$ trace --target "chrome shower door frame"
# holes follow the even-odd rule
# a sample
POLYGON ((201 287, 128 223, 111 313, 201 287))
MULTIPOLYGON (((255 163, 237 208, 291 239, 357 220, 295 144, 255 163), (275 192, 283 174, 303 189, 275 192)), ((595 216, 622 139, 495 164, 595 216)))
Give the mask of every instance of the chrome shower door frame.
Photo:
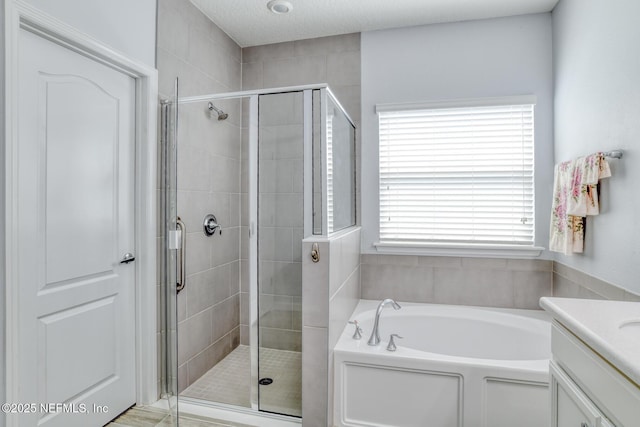
MULTIPOLYGON (((305 238, 313 236, 313 217, 314 213, 313 198, 314 188, 313 177, 313 145, 314 131, 313 94, 316 90, 320 92, 320 137, 322 208, 322 235, 327 236, 327 182, 326 107, 329 96, 353 126, 353 122, 327 85, 323 84, 306 85, 212 94, 178 98, 177 104, 185 104, 230 99, 248 99, 249 103, 248 123, 246 127, 249 133, 249 151, 248 155, 249 177, 248 199, 249 221, 248 231, 249 241, 249 326, 251 379, 250 402, 252 411, 259 411, 259 349, 258 300, 259 296, 258 281, 258 169, 259 121, 259 96, 293 92, 301 92, 303 96, 303 194, 303 229, 305 238)), ((224 403, 217 406, 214 401, 213 406, 228 407, 224 403)), ((237 411, 243 412, 243 408, 233 408, 237 411)), ((279 415, 266 414, 275 417, 279 415)))

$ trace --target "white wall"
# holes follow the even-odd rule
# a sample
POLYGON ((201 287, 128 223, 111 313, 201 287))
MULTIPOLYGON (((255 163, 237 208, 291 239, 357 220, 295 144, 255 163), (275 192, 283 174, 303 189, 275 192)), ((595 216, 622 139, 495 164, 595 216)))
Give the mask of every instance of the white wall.
POLYGON ((107 1, 89 0, 25 0, 29 3, 45 12, 107 44, 131 58, 136 59, 150 66, 155 66, 156 12, 156 0, 111 0, 107 1))
POLYGON ((614 2, 603 0, 561 0, 553 13, 555 97, 555 162, 561 161, 601 150, 625 149, 624 159, 611 161, 612 177, 601 181, 601 215, 588 219, 584 254, 568 257, 557 253, 556 260, 571 267, 634 292, 640 292, 640 228, 637 224, 640 210, 640 168, 638 164, 638 148, 640 144, 640 28, 638 22, 640 3, 636 0, 618 0, 614 2))
MULTIPOLYGON (((537 96, 535 123, 536 203, 536 246, 547 246, 549 216, 553 175, 552 114, 552 59, 551 18, 550 13, 524 16, 369 32, 362 34, 362 249, 364 253, 376 252, 372 244, 378 240, 378 156, 377 117, 374 110, 375 104, 490 97, 532 94, 537 96)), ((550 258, 546 252, 543 257, 550 258)))

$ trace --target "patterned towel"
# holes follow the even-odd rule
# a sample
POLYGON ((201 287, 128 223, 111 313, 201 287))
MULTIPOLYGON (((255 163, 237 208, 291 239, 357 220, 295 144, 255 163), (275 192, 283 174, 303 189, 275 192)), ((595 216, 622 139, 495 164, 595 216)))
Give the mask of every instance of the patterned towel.
POLYGON ((597 184, 599 179, 611 176, 609 165, 601 152, 592 155, 556 165, 554 171, 554 187, 550 231, 550 240, 549 249, 556 252, 560 252, 566 255, 583 252, 584 246, 584 224, 587 215, 597 215, 599 211, 597 184))
POLYGON ((574 252, 573 243, 574 239, 573 236, 576 231, 579 232, 583 225, 581 221, 577 222, 576 217, 570 217, 567 213, 567 203, 572 185, 573 174, 575 167, 575 161, 568 161, 555 165, 554 171, 554 184, 551 219, 550 230, 550 239, 549 248, 551 251, 560 252, 568 255, 574 252))
POLYGON ((599 215, 599 208, 597 186, 599 179, 611 176, 609 165, 602 153, 597 153, 589 156, 577 159, 573 175, 571 195, 568 201, 567 208, 567 214, 575 216, 585 217, 588 215, 599 215))

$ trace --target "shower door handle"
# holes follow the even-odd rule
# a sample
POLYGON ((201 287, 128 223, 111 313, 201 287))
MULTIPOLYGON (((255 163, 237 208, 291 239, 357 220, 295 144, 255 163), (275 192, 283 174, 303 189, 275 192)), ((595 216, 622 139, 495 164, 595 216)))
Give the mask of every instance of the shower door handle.
POLYGON ((180 238, 181 242, 180 247, 178 250, 178 262, 179 272, 178 279, 176 285, 176 289, 177 293, 184 289, 186 282, 186 229, 185 225, 181 219, 177 216, 176 223, 176 229, 180 231, 180 238))

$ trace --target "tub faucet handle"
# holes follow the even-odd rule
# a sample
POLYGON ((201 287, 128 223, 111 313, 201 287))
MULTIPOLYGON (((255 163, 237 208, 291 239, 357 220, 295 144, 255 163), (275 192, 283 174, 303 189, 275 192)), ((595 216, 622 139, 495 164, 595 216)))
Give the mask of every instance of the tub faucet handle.
POLYGON ((403 339, 403 337, 402 337, 397 334, 391 334, 390 337, 388 345, 386 349, 391 352, 396 351, 397 347, 394 341, 394 338, 403 339))
POLYGON ((347 323, 355 325, 355 330, 352 338, 356 340, 360 340, 362 338, 362 334, 363 330, 362 329, 359 325, 357 320, 352 320, 354 321, 350 321, 347 323))

